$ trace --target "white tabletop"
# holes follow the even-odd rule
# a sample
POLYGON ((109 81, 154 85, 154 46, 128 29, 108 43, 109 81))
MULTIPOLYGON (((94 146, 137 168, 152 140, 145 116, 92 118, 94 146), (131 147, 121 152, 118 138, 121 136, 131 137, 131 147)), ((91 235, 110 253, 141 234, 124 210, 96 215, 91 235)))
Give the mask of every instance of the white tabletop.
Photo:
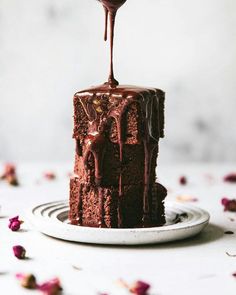
POLYGON ((25 210, 29 209, 36 204, 57 200, 67 199, 69 191, 69 181, 68 174, 71 165, 61 164, 23 164, 18 166, 20 187, 12 187, 0 181, 0 281, 1 295, 3 290, 5 295, 37 294, 37 292, 23 289, 14 277, 16 272, 32 273, 41 281, 56 277, 60 277, 66 295, 95 295, 102 291, 112 295, 130 294, 116 283, 121 278, 130 283, 140 279, 151 284, 150 295, 168 295, 179 294, 183 295, 216 294, 235 295, 236 285, 236 279, 232 275, 236 270, 236 257, 230 257, 225 253, 236 254, 236 221, 231 220, 236 218, 236 213, 224 212, 220 202, 222 197, 236 198, 236 184, 224 183, 222 179, 225 174, 234 170, 235 166, 229 165, 195 165, 167 166, 161 165, 158 170, 159 180, 169 189, 168 200, 175 200, 178 195, 190 195, 198 198, 196 205, 208 211, 211 215, 210 225, 198 236, 189 240, 159 245, 123 247, 79 244, 54 239, 37 232, 26 219, 21 231, 11 232, 8 228, 8 218, 19 214, 21 219, 25 219, 25 210), (19 260, 14 257, 12 251, 12 245, 20 244, 26 248, 29 259, 19 260), (52 170, 58 175, 55 180, 49 181, 43 178, 43 172, 52 170), (186 175, 189 183, 185 186, 180 186, 177 179, 182 175, 186 175), (223 234, 227 230, 235 231, 234 235, 223 234), (82 269, 77 271, 73 266, 82 269), (209 174, 213 179, 209 179, 209 174))

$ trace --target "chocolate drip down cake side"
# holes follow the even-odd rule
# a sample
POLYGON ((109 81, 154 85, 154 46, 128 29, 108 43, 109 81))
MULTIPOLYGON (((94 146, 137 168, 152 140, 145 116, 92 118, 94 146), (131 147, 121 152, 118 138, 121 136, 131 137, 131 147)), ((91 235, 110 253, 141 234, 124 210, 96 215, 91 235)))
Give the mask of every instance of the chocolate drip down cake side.
POLYGON ((75 175, 71 180, 70 211, 70 220, 75 224, 98 227, 133 227, 155 225, 160 225, 165 222, 163 200, 166 195, 165 189, 159 184, 155 182, 155 172, 159 137, 163 137, 164 92, 154 89, 145 89, 128 86, 119 86, 113 89, 106 85, 76 93, 74 99, 74 137, 76 141, 75 175))
MULTIPOLYGON (((73 136, 76 142, 76 150, 74 170, 74 175, 70 181, 70 204, 69 219, 73 225, 109 228, 128 228, 158 226, 165 224, 164 201, 167 193, 165 188, 160 184, 156 182, 156 167, 159 139, 164 136, 164 92, 158 89, 129 86, 120 86, 113 75, 112 49, 111 51, 111 70, 108 82, 103 85, 78 92, 74 95, 74 132, 73 136)), ((111 50, 113 47, 114 21, 117 9, 126 1, 122 0, 101 0, 106 13, 110 15, 111 31, 111 50), (113 3, 118 3, 116 8, 113 3)))

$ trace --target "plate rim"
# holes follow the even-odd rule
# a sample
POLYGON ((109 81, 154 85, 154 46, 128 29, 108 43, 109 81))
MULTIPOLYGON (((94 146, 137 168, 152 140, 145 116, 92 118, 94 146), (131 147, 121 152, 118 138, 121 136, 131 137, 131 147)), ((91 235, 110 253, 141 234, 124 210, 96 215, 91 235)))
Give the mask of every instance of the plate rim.
MULTIPOLYGON (((41 204, 36 205, 26 212, 27 216, 34 225, 35 226, 34 220, 36 219, 43 223, 47 225, 52 225, 65 228, 65 225, 69 229, 73 229, 77 231, 98 232, 103 232, 118 233, 125 232, 123 233, 136 232, 161 232, 174 231, 180 230, 203 226, 204 225, 209 223, 210 219, 210 215, 208 211, 197 206, 190 204, 183 203, 174 201, 165 201, 165 208, 172 207, 182 210, 186 208, 200 211, 202 215, 201 216, 202 221, 197 220, 193 221, 190 221, 190 224, 183 223, 179 223, 160 226, 143 228, 103 228, 80 226, 62 222, 59 220, 35 215, 34 212, 35 211, 42 206, 50 205, 55 204, 66 204, 69 206, 68 200, 60 200, 58 201, 53 201, 41 204), (47 223, 50 219, 50 224, 47 223)), ((39 229, 40 233, 42 231, 39 229)))

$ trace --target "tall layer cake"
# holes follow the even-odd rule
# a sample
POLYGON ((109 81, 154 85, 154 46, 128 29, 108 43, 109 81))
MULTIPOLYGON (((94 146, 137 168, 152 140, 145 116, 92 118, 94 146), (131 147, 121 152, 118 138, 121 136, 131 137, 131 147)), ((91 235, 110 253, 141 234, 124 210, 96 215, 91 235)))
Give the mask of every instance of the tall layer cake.
POLYGON ((72 224, 83 226, 115 228, 127 228, 163 225, 165 221, 163 201, 166 195, 166 189, 160 184, 156 182, 156 166, 159 138, 164 136, 164 92, 160 90, 151 88, 149 89, 131 86, 119 86, 112 88, 107 84, 75 93, 74 98, 74 132, 73 136, 76 142, 76 149, 74 174, 70 182, 70 206, 69 217, 72 224))

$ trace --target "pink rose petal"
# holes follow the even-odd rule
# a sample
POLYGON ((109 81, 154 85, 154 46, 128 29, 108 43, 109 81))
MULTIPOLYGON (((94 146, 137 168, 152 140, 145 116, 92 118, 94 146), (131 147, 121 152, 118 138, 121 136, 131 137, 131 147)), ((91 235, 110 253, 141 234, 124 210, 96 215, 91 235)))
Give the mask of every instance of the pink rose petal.
POLYGON ((4 167, 4 169, 3 173, 1 177, 3 179, 7 177, 9 175, 14 175, 16 173, 16 169, 15 165, 10 163, 6 163, 4 167))
POLYGON ((37 289, 43 293, 43 294, 48 295, 55 295, 60 294, 60 293, 62 290, 61 283, 60 285, 60 280, 58 278, 54 278, 41 284, 37 286, 37 289))
POLYGON ((56 178, 56 174, 54 172, 48 171, 44 173, 44 178, 48 180, 54 180, 56 178))
POLYGON ((129 288, 130 292, 136 295, 147 295, 147 291, 150 289, 150 285, 147 283, 142 281, 138 281, 136 282, 129 288))
POLYGON ((15 186, 19 185, 16 173, 16 168, 14 164, 8 163, 6 164, 5 164, 3 173, 0 178, 0 179, 4 179, 5 180, 11 185, 15 186))
POLYGON ((221 199, 221 203, 224 207, 224 211, 236 212, 236 199, 229 199, 225 197, 221 199))

